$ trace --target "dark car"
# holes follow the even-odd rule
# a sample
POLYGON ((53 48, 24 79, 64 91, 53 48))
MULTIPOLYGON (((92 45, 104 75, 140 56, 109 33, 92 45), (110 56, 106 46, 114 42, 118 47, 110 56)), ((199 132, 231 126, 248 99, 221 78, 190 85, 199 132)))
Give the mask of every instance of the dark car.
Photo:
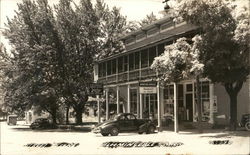
POLYGON ((35 120, 30 126, 31 129, 52 129, 57 127, 52 123, 51 123, 49 119, 45 118, 39 118, 35 120))
POLYGON ((250 114, 244 114, 243 116, 242 114, 241 122, 238 124, 242 127, 245 127, 246 129, 246 130, 250 131, 250 114))
POLYGON ((100 133, 104 136, 108 136, 109 134, 112 136, 116 136, 121 132, 137 132, 140 134, 144 133, 144 132, 148 133, 152 133, 155 131, 156 127, 155 125, 151 120, 147 119, 137 119, 134 114, 128 113, 122 113, 117 115, 112 119, 96 125, 92 131, 92 132, 96 133, 100 133))

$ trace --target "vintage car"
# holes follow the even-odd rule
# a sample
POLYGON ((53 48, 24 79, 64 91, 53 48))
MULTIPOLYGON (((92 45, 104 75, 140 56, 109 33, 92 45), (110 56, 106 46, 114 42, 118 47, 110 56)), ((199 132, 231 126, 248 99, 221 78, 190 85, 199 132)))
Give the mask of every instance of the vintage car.
POLYGON ((243 116, 242 114, 241 122, 239 124, 240 127, 245 127, 246 129, 246 130, 250 131, 250 114, 244 114, 243 116))
POLYGON ((154 123, 149 119, 137 119, 134 114, 128 113, 123 113, 116 115, 113 119, 97 124, 92 130, 92 132, 96 133, 100 133, 104 136, 108 136, 109 134, 112 136, 116 136, 121 132, 138 132, 139 134, 146 133, 152 133, 155 131, 156 127, 154 123))
POLYGON ((30 126, 31 129, 51 129, 56 128, 56 125, 52 124, 54 123, 51 123, 49 119, 45 118, 39 118, 35 120, 30 126))

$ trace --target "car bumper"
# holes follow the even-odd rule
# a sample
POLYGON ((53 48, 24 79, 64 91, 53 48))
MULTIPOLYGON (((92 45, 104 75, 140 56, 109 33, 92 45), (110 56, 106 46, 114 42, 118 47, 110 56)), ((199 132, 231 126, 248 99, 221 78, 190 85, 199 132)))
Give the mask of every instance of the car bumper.
POLYGON ((99 133, 101 133, 101 128, 95 128, 91 130, 93 131, 92 132, 96 134, 99 133))

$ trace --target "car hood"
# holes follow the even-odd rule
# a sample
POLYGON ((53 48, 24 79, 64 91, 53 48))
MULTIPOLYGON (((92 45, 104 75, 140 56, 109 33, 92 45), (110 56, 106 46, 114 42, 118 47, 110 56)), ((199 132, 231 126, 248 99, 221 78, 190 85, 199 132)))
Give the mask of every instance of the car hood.
POLYGON ((103 122, 96 125, 95 127, 105 126, 105 125, 116 122, 116 120, 110 120, 103 122))

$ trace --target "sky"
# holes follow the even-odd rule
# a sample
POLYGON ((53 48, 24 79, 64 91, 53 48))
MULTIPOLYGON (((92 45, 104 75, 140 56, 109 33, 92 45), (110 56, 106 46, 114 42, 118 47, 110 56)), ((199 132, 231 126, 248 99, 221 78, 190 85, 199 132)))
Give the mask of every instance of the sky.
MULTIPOLYGON (((128 20, 132 21, 136 20, 138 21, 142 19, 148 14, 152 12, 159 17, 162 16, 158 13, 163 10, 164 6, 164 5, 161 0, 104 0, 104 2, 108 4, 109 7, 118 6, 121 10, 122 15, 126 15, 128 20)), ((6 17, 11 18, 15 15, 14 9, 15 10, 17 10, 17 3, 19 3, 23 1, 21 0, 0 0, 0 29, 1 31, 4 27, 5 29, 4 23, 8 22, 6 17)), ((7 47, 7 51, 10 48, 8 44, 7 40, 5 40, 3 36, 2 37, 0 32, 0 41, 4 43, 7 47)), ((59 0, 48 0, 51 5, 58 3, 59 0)), ((79 0, 73 0, 78 4, 79 0)))

